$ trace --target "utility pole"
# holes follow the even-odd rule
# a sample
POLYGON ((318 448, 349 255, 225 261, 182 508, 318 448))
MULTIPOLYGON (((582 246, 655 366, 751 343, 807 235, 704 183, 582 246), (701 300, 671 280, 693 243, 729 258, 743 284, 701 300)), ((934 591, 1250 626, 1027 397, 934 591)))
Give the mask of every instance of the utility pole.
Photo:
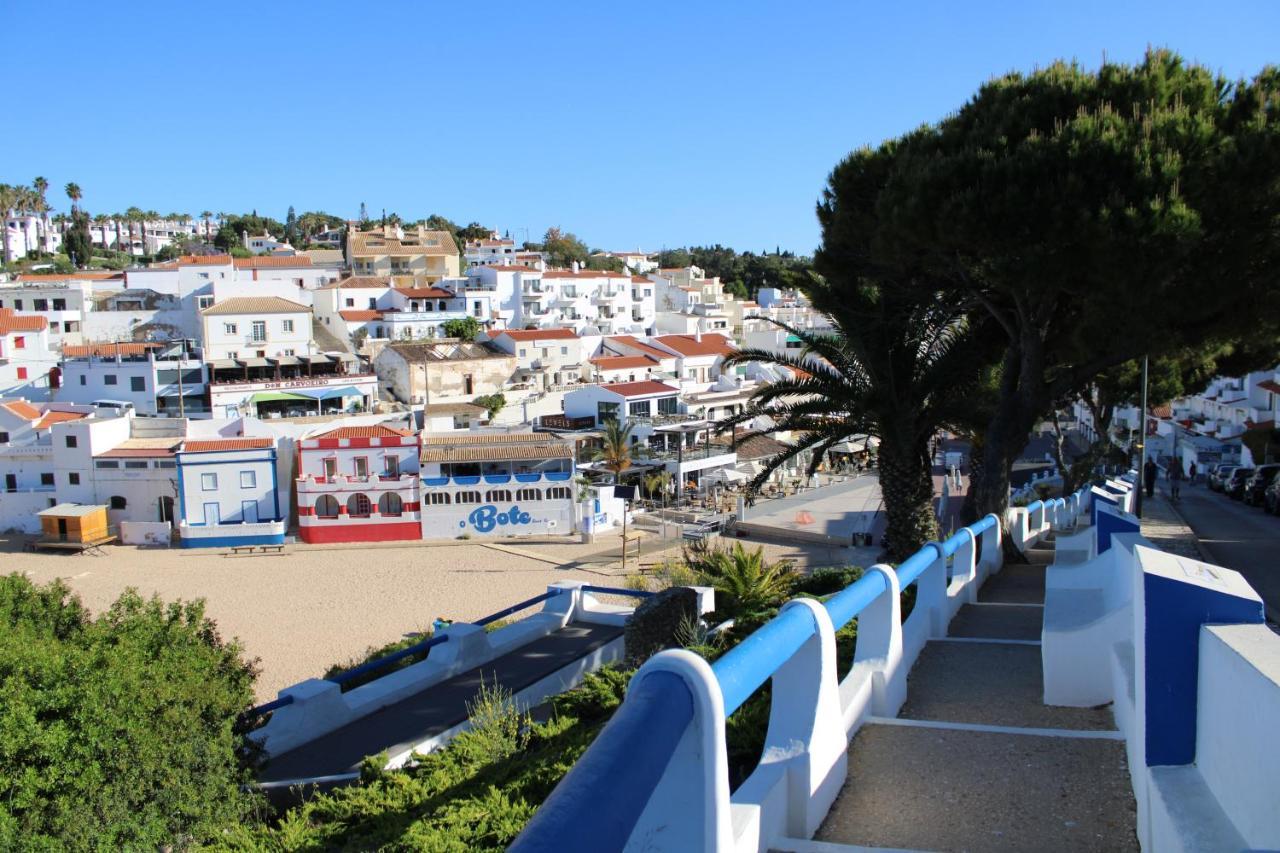
POLYGON ((1135 516, 1142 519, 1145 482, 1146 445, 1148 396, 1148 375, 1149 359, 1145 355, 1143 359, 1140 402, 1140 414, 1138 468, 1137 485, 1138 485, 1135 503, 1135 516))

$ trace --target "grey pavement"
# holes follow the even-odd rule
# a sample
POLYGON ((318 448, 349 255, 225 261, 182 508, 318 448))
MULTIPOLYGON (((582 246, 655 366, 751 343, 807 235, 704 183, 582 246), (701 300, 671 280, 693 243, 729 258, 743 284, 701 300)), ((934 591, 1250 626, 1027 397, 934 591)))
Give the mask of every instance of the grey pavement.
POLYGON ((378 711, 300 747, 272 758, 258 776, 263 783, 322 777, 357 772, 363 759, 386 750, 391 753, 404 751, 463 722, 468 716, 467 703, 473 701, 483 683, 491 687, 496 682, 514 694, 609 642, 622 633, 622 627, 574 623, 496 659, 378 711))
MULTIPOLYGON (((1201 486, 1181 488, 1181 500, 1176 507, 1176 511, 1196 535, 1205 560, 1240 572, 1265 601, 1268 621, 1280 623, 1280 517, 1267 514, 1261 509, 1234 500, 1201 486)), ((1162 482, 1156 491, 1162 494, 1164 486, 1162 482)))
POLYGON ((896 720, 875 719, 860 728, 850 745, 847 781, 814 840, 866 848, 965 851, 1137 851, 1136 808, 1130 786, 1124 742, 1117 736, 1111 709, 1050 707, 1043 704, 1043 674, 1039 642, 1044 607, 1016 603, 1043 597, 1044 567, 1034 565, 1009 566, 986 582, 978 597, 985 602, 1014 601, 964 606, 949 627, 949 639, 928 642, 908 676, 908 697, 896 720))

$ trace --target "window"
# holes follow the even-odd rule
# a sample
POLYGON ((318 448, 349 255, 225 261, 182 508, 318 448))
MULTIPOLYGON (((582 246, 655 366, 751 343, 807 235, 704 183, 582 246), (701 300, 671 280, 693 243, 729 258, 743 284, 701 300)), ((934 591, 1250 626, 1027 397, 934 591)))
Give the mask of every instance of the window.
POLYGON ((678 402, 676 396, 658 398, 658 413, 664 415, 671 415, 677 413, 678 402))
POLYGON ((353 473, 358 478, 364 478, 368 476, 368 461, 367 457, 355 457, 353 460, 353 473))
POLYGON ((337 463, 336 458, 330 457, 322 460, 323 471, 323 475, 326 480, 331 480, 336 477, 337 463))
POLYGON ((150 466, 146 460, 126 460, 123 466, 127 469, 146 469, 150 466))
POLYGON ((523 358, 527 356, 527 351, 523 348, 519 350, 519 355, 522 359, 523 358))
POLYGON ((450 495, 445 492, 431 492, 427 494, 428 503, 431 505, 446 505, 450 503, 450 495))
POLYGON ((145 381, 144 377, 136 376, 134 377, 130 377, 130 383, 131 391, 136 392, 141 392, 145 391, 145 381))
POLYGON ((66 300, 61 298, 56 298, 52 300, 53 309, 57 311, 61 311, 66 310, 66 300))
POLYGON ((266 329, 266 323, 262 320, 252 321, 251 328, 251 339, 255 342, 261 342, 267 340, 266 329))
POLYGON ((54 475, 51 473, 41 473, 40 480, 42 486, 52 486, 55 484, 54 475))
POLYGON ((4 431, 0 431, 0 443, 5 443, 9 442, 10 438, 9 433, 4 431))
POLYGON ((546 491, 547 500, 570 499, 571 495, 571 490, 567 487, 557 486, 555 487, 549 487, 546 491))
POLYGON ((628 413, 629 417, 649 417, 651 414, 651 403, 648 399, 641 401, 633 401, 628 404, 628 413))
POLYGON ((371 503, 368 497, 362 493, 354 493, 348 500, 347 505, 348 515, 352 517, 361 517, 366 518, 370 516, 371 512, 371 503))
POLYGON ((15 349, 25 349, 25 336, 15 336, 13 340, 13 345, 15 349))
POLYGON ((384 516, 399 516, 402 514, 403 504, 399 495, 393 492, 388 492, 379 497, 378 504, 378 509, 380 514, 384 516))
POLYGON ((400 477, 399 464, 399 457, 389 455, 383 457, 383 477, 396 478, 400 477))
POLYGON ((256 487, 256 472, 252 470, 240 471, 240 487, 243 489, 256 487))
POLYGON ((28 379, 28 369, 22 366, 16 367, 16 379, 28 379))
POLYGON ((81 387, 87 385, 87 376, 82 374, 79 378, 81 387))
POLYGON ((315 516, 323 518, 336 518, 339 513, 339 505, 336 499, 331 495, 323 495, 315 501, 315 516))
POLYGON ((207 491, 217 490, 218 484, 217 473, 203 473, 201 476, 201 484, 202 490, 207 491))
POLYGON ((285 356, 295 356, 295 349, 284 349, 281 353, 285 356))
POLYGON ((348 297, 345 300, 345 307, 352 308, 354 307, 354 298, 348 297))
POLYGON ((292 333, 294 330, 294 320, 283 320, 282 323, 282 331, 286 333, 292 333))
POLYGON ((562 345, 560 354, 563 356, 567 356, 568 354, 568 348, 567 346, 563 346, 562 345))
POLYGON ((237 335, 238 332, 236 323, 224 323, 224 334, 230 336, 237 335))
POLYGON ((487 491, 486 498, 486 503, 511 502, 511 494, 510 490, 502 489, 496 489, 487 491))
POLYGON ((33 299, 33 310, 40 311, 48 310, 48 299, 33 299))
POLYGON ((516 491, 516 500, 524 502, 533 501, 541 501, 542 497, 541 490, 534 488, 523 488, 516 491))
POLYGON ((70 472, 68 475, 68 481, 70 485, 80 485, 80 476, 78 472, 70 472))
POLYGON ((65 436, 65 446, 68 448, 76 448, 78 445, 78 441, 77 436, 71 435, 65 436))
POLYGON ((212 296, 206 295, 197 297, 197 303, 198 309, 202 310, 211 307, 214 303, 214 297, 212 296))
POLYGON ((105 374, 104 377, 104 384, 111 386, 117 385, 118 381, 118 377, 113 374, 105 374))
POLYGON ((455 504, 477 504, 481 502, 481 494, 477 491, 461 491, 455 494, 455 504))
POLYGON ((19 299, 14 299, 14 309, 19 311, 23 310, 23 300, 19 299))
POLYGON ((122 510, 127 508, 127 502, 125 497, 116 495, 118 496, 112 496, 109 500, 110 509, 115 510, 122 510))
POLYGON ((154 467, 158 469, 172 469, 176 467, 176 464, 174 460, 157 460, 154 467))

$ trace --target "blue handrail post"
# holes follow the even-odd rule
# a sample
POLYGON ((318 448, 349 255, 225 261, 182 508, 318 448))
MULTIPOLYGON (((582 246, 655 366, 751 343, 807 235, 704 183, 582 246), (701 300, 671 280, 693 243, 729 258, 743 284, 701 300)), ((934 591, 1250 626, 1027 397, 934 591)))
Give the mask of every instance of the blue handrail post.
POLYGON ((831 617, 823 604, 811 599, 796 599, 785 604, 781 611, 806 611, 813 624, 813 635, 772 676, 772 696, 768 730, 760 765, 753 783, 767 790, 778 773, 785 774, 788 796, 793 804, 788 810, 788 834, 798 838, 810 838, 818 829, 838 795, 847 775, 848 740, 840 698, 836 662, 835 631, 831 617), (796 744, 804 744, 807 748, 798 750, 796 744))

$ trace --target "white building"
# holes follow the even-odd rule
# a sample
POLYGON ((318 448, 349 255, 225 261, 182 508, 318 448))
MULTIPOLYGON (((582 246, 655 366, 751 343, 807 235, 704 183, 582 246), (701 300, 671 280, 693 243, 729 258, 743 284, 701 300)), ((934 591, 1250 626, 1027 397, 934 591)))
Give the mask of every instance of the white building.
POLYGON ((736 350, 729 339, 719 334, 704 334, 699 331, 692 334, 661 335, 649 339, 648 343, 655 347, 665 350, 676 356, 676 376, 680 379, 682 387, 691 390, 705 390, 721 376, 724 359, 736 350))
POLYGON ((50 371, 57 367, 58 357, 50 345, 47 319, 38 315, 18 315, 10 308, 0 308, 0 395, 22 395, 34 398, 44 398, 50 389, 50 371))
POLYGON ((63 347, 60 386, 50 394, 56 401, 87 404, 100 400, 116 400, 131 403, 138 414, 194 418, 206 418, 212 415, 209 405, 209 372, 200 352, 186 342, 178 341, 171 343, 126 343, 70 345, 63 347))
POLYGON ((7 263, 27 257, 29 253, 38 250, 50 254, 58 252, 62 243, 62 235, 50 222, 37 215, 0 212, 0 214, 7 214, 4 221, 7 239, 2 245, 8 250, 3 261, 7 263))
POLYGON ((9 308, 19 315, 43 316, 48 322, 50 346, 56 349, 65 343, 80 343, 85 314, 93 308, 93 281, 73 278, 20 276, 18 280, 10 284, 0 285, 0 308, 9 308))
POLYGON ((278 240, 269 234, 250 235, 246 231, 242 235, 242 242, 244 247, 255 254, 272 254, 284 252, 291 254, 296 250, 287 242, 278 240))
POLYGON ((362 329, 369 340, 404 341, 448 337, 443 327, 447 322, 472 317, 484 327, 491 324, 493 311, 492 290, 465 290, 460 286, 464 279, 445 279, 439 284, 396 287, 390 276, 350 277, 318 289, 314 294, 316 318, 325 328, 342 340, 352 340, 362 329))
POLYGON ((0 530, 15 530, 25 533, 37 533, 40 526, 35 513, 58 503, 52 427, 57 424, 94 417, 97 412, 91 407, 82 407, 59 404, 32 403, 20 398, 0 400, 0 482, 4 483, 0 495, 0 530))
POLYGON ((512 303, 514 319, 511 325, 517 328, 538 328, 571 327, 580 333, 613 335, 622 334, 644 334, 652 330, 655 320, 654 282, 630 275, 588 270, 568 270, 549 270, 535 274, 519 273, 519 301, 512 303))
POLYGON ((523 251, 512 240, 498 237, 495 231, 489 238, 471 241, 467 241, 464 248, 464 260, 468 267, 476 266, 507 265, 515 263, 515 256, 523 251))
POLYGON ((460 535, 486 537, 574 533, 576 519, 573 444, 546 433, 467 432, 424 435, 421 454, 422 539, 453 539, 460 535))
POLYGON ((513 380, 519 383, 529 382, 546 391, 553 387, 581 383, 587 376, 586 364, 588 355, 595 350, 598 339, 583 339, 569 328, 551 328, 526 330, 510 329, 490 334, 491 343, 499 349, 516 357, 517 373, 513 380))
POLYGON ((179 521, 182 547, 222 547, 283 543, 287 525, 288 508, 282 505, 278 486, 276 440, 265 437, 234 437, 228 438, 184 439, 175 452, 178 473, 179 521))
POLYGON ((234 360, 242 357, 261 359, 307 355, 311 341, 311 308, 279 297, 234 297, 201 310, 202 326, 202 345, 206 360, 234 360))

